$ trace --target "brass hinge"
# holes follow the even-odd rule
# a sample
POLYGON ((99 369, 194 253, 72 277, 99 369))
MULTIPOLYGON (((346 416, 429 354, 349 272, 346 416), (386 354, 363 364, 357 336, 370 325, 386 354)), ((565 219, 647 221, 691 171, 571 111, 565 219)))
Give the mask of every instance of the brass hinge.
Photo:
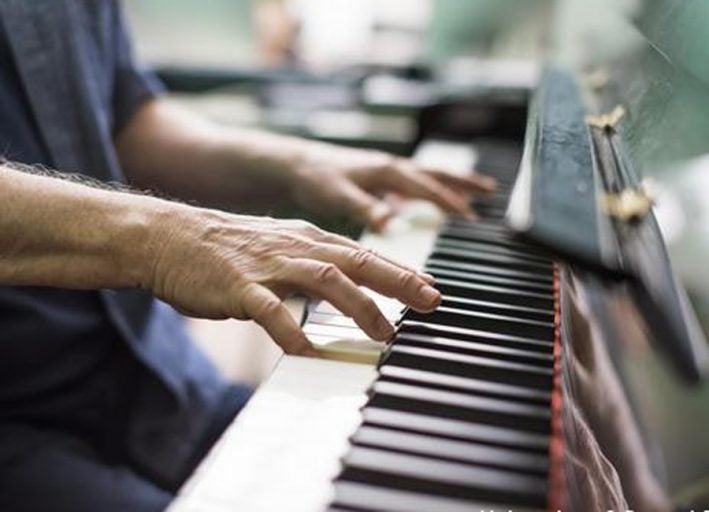
POLYGON ((607 193, 602 196, 601 203, 604 212, 608 215, 622 221, 638 220, 646 216, 651 210, 655 202, 651 189, 651 185, 646 179, 636 188, 629 188, 616 193, 607 193))
POLYGON ((591 114, 586 116, 585 120, 588 125, 600 129, 609 131, 614 129, 619 121, 623 118, 626 113, 625 108, 621 105, 617 105, 612 111, 600 114, 591 114))

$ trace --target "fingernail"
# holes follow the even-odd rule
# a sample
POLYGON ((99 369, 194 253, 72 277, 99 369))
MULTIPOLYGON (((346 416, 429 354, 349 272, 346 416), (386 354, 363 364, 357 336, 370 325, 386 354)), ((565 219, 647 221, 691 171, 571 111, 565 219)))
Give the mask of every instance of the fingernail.
POLYGON ((435 307, 440 303, 441 297, 440 292, 434 288, 430 286, 424 286, 421 291, 422 302, 425 302, 428 306, 435 307))
POLYGON ((388 340, 394 336, 395 330, 391 323, 382 316, 377 320, 377 329, 381 336, 380 336, 382 340, 388 340))

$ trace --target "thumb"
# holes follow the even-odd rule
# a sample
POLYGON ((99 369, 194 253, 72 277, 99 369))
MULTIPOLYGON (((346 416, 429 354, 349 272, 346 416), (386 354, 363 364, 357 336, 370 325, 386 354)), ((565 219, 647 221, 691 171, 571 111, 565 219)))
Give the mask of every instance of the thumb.
POLYGON ((387 223, 395 214, 394 209, 384 201, 374 196, 369 194, 357 186, 351 183, 346 183, 342 192, 343 196, 344 206, 349 213, 356 219, 364 224, 374 231, 379 232, 385 227, 387 223))

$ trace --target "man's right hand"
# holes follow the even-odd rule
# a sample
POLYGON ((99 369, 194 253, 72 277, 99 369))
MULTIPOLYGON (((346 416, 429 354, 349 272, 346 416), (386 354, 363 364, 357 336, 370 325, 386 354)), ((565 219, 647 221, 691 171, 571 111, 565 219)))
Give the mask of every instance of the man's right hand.
POLYGON ((209 210, 177 205, 172 212, 159 215, 151 246, 153 252, 147 278, 143 284, 157 296, 190 316, 214 319, 254 319, 288 353, 314 355, 314 351, 303 332, 282 303, 284 298, 296 292, 327 300, 357 323, 373 339, 383 341, 390 339, 395 331, 374 303, 357 285, 363 285, 389 297, 393 297, 419 311, 432 311, 440 302, 440 293, 431 286, 432 278, 368 251, 349 239, 323 231, 307 222, 235 215, 209 210))
POLYGON ((143 195, 107 190, 47 176, 35 175, 0 164, 0 285, 27 285, 82 289, 143 287, 187 314, 211 319, 252 319, 262 325, 282 348, 289 353, 312 354, 314 350, 281 301, 296 291, 327 300, 353 319, 373 340, 388 340, 394 330, 370 298, 358 288, 358 284, 397 299, 419 311, 432 311, 440 302, 440 293, 430 286, 433 279, 371 253, 349 239, 323 231, 306 222, 234 215, 180 204, 143 195))

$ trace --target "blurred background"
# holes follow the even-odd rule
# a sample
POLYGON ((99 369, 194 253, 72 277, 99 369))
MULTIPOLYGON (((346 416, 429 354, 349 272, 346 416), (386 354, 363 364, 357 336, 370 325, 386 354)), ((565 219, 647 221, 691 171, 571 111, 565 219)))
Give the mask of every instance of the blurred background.
POLYGON ((143 60, 158 69, 177 99, 223 123, 245 126, 257 126, 335 142, 379 148, 402 154, 409 152, 416 129, 414 119, 419 108, 445 93, 466 87, 492 75, 479 65, 479 59, 495 54, 514 63, 496 70, 496 75, 517 74, 522 85, 529 84, 529 66, 520 70, 513 64, 520 61, 532 62, 539 53, 550 2, 503 0, 363 0, 355 2, 344 0, 129 0, 124 3, 135 33, 138 53, 143 60))

